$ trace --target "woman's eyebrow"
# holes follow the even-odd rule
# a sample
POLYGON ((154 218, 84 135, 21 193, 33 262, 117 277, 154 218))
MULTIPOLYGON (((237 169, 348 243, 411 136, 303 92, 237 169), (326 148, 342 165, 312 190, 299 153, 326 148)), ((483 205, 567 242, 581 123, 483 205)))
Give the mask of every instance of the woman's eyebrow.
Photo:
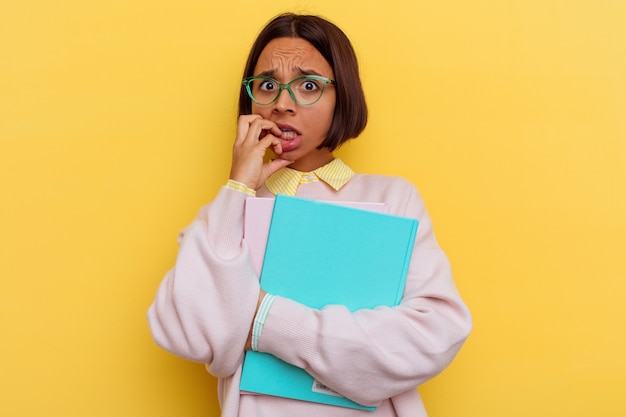
POLYGON ((314 70, 310 69, 305 69, 300 67, 296 67, 298 68, 295 68, 298 73, 302 75, 315 75, 320 76, 322 75, 318 72, 314 70))
POLYGON ((271 69, 262 72, 256 75, 258 76, 273 77, 276 71, 275 69, 271 69))

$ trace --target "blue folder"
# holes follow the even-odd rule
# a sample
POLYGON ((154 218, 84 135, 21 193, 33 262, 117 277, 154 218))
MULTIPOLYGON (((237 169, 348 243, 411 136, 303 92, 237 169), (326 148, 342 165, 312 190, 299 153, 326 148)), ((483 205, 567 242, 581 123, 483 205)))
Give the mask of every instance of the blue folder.
MULTIPOLYGON (((279 195, 275 201, 260 280, 262 288, 269 293, 289 298, 316 309, 333 304, 344 304, 350 311, 397 305, 402 297, 418 224, 418 220, 322 202, 279 195)), ((245 356, 240 387, 243 391, 359 409, 372 410, 376 408, 363 406, 333 392, 317 382, 304 370, 289 364, 268 353, 248 351, 245 356)))

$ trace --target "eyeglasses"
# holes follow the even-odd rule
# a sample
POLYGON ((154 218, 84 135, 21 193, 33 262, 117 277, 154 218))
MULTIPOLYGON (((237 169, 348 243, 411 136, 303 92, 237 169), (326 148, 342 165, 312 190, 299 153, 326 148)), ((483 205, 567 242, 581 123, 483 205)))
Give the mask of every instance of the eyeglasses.
POLYGON ((264 76, 251 76, 243 79, 243 83, 251 100, 260 105, 268 105, 274 103, 279 97, 283 89, 287 90, 292 99, 299 105, 308 106, 314 104, 321 98, 327 84, 335 84, 335 81, 326 77, 310 75, 304 75, 296 78, 289 82, 284 84, 270 77, 264 76))

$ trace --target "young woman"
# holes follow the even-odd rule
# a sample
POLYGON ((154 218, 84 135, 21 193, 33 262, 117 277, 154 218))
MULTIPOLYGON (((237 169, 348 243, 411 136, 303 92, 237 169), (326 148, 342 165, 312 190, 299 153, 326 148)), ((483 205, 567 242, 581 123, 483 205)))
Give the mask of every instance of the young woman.
MULTIPOLYGON (((332 153, 344 142, 359 135, 367 122, 367 111, 354 50, 344 33, 330 22, 315 16, 287 14, 274 18, 259 34, 248 57, 239 102, 239 121, 233 151, 230 177, 213 201, 201 209, 196 219, 179 235, 180 253, 173 268, 167 273, 147 314, 154 340, 166 350, 190 360, 206 363, 209 372, 219 378, 219 397, 223 417, 318 417, 323 416, 414 417, 427 415, 416 387, 441 372, 452 360, 471 330, 471 318, 454 285, 448 260, 436 242, 429 216, 416 189, 402 178, 355 173, 332 153), (419 219, 419 225, 401 305, 351 312, 339 304, 317 310, 262 290, 243 238, 245 199, 250 196, 269 197, 285 193, 314 200, 376 202, 386 203, 390 214, 419 219), (263 351, 304 369, 326 386, 360 404, 377 407, 374 412, 240 392, 239 385, 245 350, 263 351), (270 151, 274 158, 268 163, 264 157, 270 151)), ((285 248, 285 257, 293 250, 306 251, 315 256, 315 248, 285 248)))

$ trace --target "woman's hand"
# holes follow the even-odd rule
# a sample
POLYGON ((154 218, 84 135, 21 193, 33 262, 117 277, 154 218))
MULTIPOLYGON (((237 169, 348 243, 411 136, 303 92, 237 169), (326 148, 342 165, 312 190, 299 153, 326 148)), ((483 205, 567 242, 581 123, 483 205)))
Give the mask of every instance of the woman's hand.
POLYGON ((234 145, 230 175, 230 179, 244 184, 250 188, 255 190, 259 189, 270 175, 293 162, 279 158, 264 164, 264 157, 270 146, 276 155, 280 155, 282 151, 281 143, 279 139, 282 133, 275 123, 258 115, 244 115, 239 117, 236 137, 234 145))

